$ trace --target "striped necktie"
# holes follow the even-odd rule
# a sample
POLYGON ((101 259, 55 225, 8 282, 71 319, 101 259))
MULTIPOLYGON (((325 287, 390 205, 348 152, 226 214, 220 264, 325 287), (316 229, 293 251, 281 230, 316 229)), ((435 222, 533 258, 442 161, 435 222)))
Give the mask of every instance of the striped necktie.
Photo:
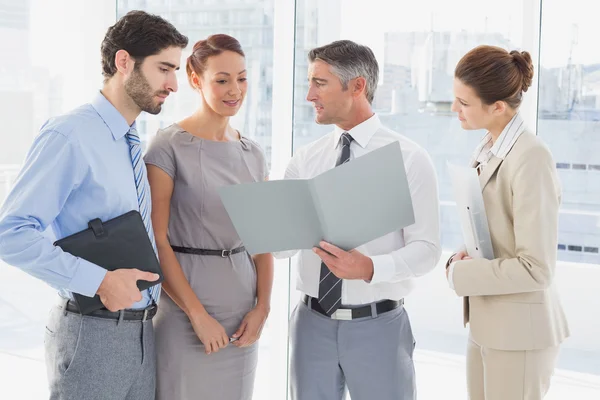
MULTIPOLYGON (((323 261, 321 265, 318 300, 319 304, 325 313, 330 316, 341 306, 342 288, 342 279, 339 278, 332 273, 323 261)), ((342 145, 340 153, 336 162, 336 167, 350 161, 350 145, 353 140, 352 136, 346 132, 341 135, 341 143, 342 145)))
MULTIPOLYGON (((130 154, 132 162, 136 188, 139 210, 141 216, 150 240, 156 254, 157 251, 151 218, 151 200, 149 183, 147 177, 142 155, 141 142, 137 130, 132 126, 126 136, 127 141, 129 145, 130 154)), ((160 285, 155 285, 148 289, 151 299, 158 303, 160 292, 160 285)))

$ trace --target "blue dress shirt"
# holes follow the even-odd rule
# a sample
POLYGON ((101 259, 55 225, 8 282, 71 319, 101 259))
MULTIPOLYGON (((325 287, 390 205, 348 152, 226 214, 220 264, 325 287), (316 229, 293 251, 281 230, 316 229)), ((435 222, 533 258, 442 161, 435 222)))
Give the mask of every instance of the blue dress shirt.
MULTIPOLYGON (((107 272, 104 268, 62 251, 43 232, 50 226, 58 239, 86 229, 90 220, 97 218, 105 221, 139 208, 129 147, 125 135, 130 128, 125 119, 109 101, 99 92, 90 104, 86 104, 64 115, 51 119, 44 124, 28 153, 26 159, 13 187, 0 210, 0 258, 9 264, 17 267, 57 289, 63 298, 72 298, 71 292, 93 297, 107 272)), ((146 289, 141 300, 132 308, 144 308, 152 302, 146 289)))

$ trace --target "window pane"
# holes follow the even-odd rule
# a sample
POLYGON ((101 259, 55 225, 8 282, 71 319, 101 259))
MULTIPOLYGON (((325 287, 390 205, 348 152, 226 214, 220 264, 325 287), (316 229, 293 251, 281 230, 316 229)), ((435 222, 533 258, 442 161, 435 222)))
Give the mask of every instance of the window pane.
POLYGON ((600 70, 600 54, 597 50, 597 38, 600 33, 595 4, 582 0, 543 0, 542 5, 542 21, 539 80, 538 135, 548 144, 557 164, 568 167, 557 169, 562 187, 562 201, 559 219, 559 243, 564 243, 562 251, 558 252, 556 279, 572 336, 565 342, 561 351, 560 364, 563 368, 588 374, 583 381, 596 388, 593 397, 586 397, 582 388, 576 388, 570 393, 565 393, 565 398, 587 398, 600 397, 600 325, 588 314, 589 306, 600 304, 600 255, 598 251, 600 243, 600 179, 598 161, 600 146, 600 127, 599 123, 600 89, 597 78, 600 70))
POLYGON ((310 49, 340 39, 349 39, 371 47, 379 63, 379 81, 373 107, 384 125, 418 143, 431 155, 437 171, 442 205, 441 210, 442 244, 445 251, 438 267, 431 273, 416 280, 417 289, 407 297, 406 304, 417 343, 415 358, 419 399, 465 399, 464 352, 468 333, 462 327, 462 301, 447 288, 442 266, 452 251, 462 244, 462 237, 446 166, 447 162, 467 166, 471 155, 485 132, 462 130, 458 119, 449 109, 454 98, 452 90, 454 66, 469 49, 483 43, 496 45, 509 49, 521 47, 522 37, 521 0, 512 0, 498 8, 484 7, 485 2, 465 0, 453 1, 400 2, 393 0, 370 0, 367 8, 362 0, 343 0, 327 3, 305 0, 299 2, 297 19, 294 140, 295 150, 331 131, 333 126, 320 126, 315 123, 313 105, 305 100, 307 93, 307 54, 310 49), (431 386, 431 378, 443 383, 431 386))
POLYGON ((452 88, 454 67, 460 58, 469 50, 482 43, 513 49, 521 47, 522 35, 521 0, 511 0, 502 8, 493 10, 478 1, 466 0, 451 3, 433 0, 412 4, 417 9, 407 12, 407 3, 390 0, 373 0, 367 8, 362 0, 340 0, 326 6, 310 0, 299 1, 297 21, 294 144, 296 149, 330 131, 332 127, 315 125, 313 105, 305 100, 307 89, 307 53, 310 48, 340 39, 350 39, 372 47, 379 62, 380 78, 373 106, 385 126, 405 135, 425 148, 433 158, 438 174, 442 206, 441 212, 443 221, 442 242, 444 249, 453 250, 463 243, 453 201, 452 189, 446 169, 447 162, 463 165, 467 164, 473 151, 483 135, 482 131, 468 132, 461 129, 459 121, 450 109, 453 98, 452 88))
MULTIPOLYGON (((102 83, 100 64, 100 43, 108 26, 115 20, 115 2, 100 0, 81 1, 77 0, 22 0, 18 1, 0 0, 0 119, 4 125, 0 138, 0 203, 2 203, 16 176, 27 151, 42 124, 50 117, 63 113, 91 100, 102 83)), ((43 345, 45 326, 49 309, 59 301, 56 291, 42 282, 0 261, 0 374, 2 383, 0 399, 39 399, 48 398, 47 381, 43 345)))
MULTIPOLYGON (((538 50, 523 43, 526 33, 522 28, 538 17, 529 15, 532 21, 523 21, 524 6, 522 0, 510 0, 501 7, 491 7, 489 3, 471 0, 406 2, 391 0, 370 0, 367 7, 361 0, 341 0, 324 3, 310 0, 299 0, 297 13, 294 124, 294 151, 333 130, 333 126, 320 126, 315 123, 313 105, 305 100, 307 93, 307 54, 310 49, 340 39, 349 39, 371 47, 379 61, 380 78, 373 106, 385 126, 408 137, 425 148, 431 156, 438 174, 441 202, 442 245, 445 251, 438 267, 431 273, 416 280, 416 290, 407 297, 406 308, 410 316, 417 343, 416 362, 419 399, 465 399, 464 358, 467 330, 462 327, 462 300, 448 289, 443 272, 443 265, 452 251, 463 243, 446 165, 447 161, 465 166, 484 132, 464 131, 451 111, 453 70, 460 57, 475 46, 482 44, 496 45, 507 49, 538 50), (431 379, 441 379, 441 385, 431 385, 431 379)), ((563 399, 568 391, 581 393, 580 399, 595 392, 584 385, 564 378, 572 373, 572 364, 595 355, 580 352, 581 348, 565 346, 548 399, 563 399)), ((560 255, 573 254, 577 257, 598 257, 593 251, 585 251, 582 246, 598 247, 593 241, 579 244, 569 237, 561 237, 560 255), (568 251, 566 244, 580 246, 579 252, 568 251)), ((597 164, 591 159, 557 158, 558 168, 568 173, 598 174, 583 164, 597 164), (571 163, 580 164, 571 168, 571 163)), ((557 20, 545 28, 562 34, 564 23, 557 20)), ((589 187, 589 191, 597 191, 600 185, 573 183, 573 188, 589 187)), ((596 219, 591 217, 586 226, 598 232, 596 219)), ((582 13, 584 3, 578 8, 573 7, 573 13, 582 13)), ((587 285, 598 287, 598 277, 587 285)), ((561 293, 570 290, 568 286, 560 285, 561 293)), ((567 135, 566 127, 560 133, 567 135)), ((579 217, 580 206, 575 216, 579 217)))
POLYGON ((190 115, 200 106, 201 100, 200 94, 192 90, 188 83, 185 66, 186 59, 190 55, 195 42, 216 33, 228 34, 239 40, 245 53, 248 73, 248 87, 247 96, 238 114, 232 118, 232 125, 244 135, 257 141, 264 150, 270 163, 271 155, 271 129, 273 42, 273 2, 266 0, 241 0, 227 1, 226 7, 220 2, 205 0, 191 0, 183 2, 160 1, 117 0, 118 18, 134 9, 139 9, 162 16, 172 22, 183 34, 187 35, 190 41, 182 56, 182 67, 178 73, 179 90, 176 95, 169 98, 160 114, 155 116, 143 113, 137 121, 146 121, 145 130, 140 130, 141 139, 146 142, 154 135, 160 127, 165 127, 190 115))
MULTIPOLYGON (((154 136, 159 128, 168 126, 192 114, 201 106, 201 95, 190 87, 187 79, 185 63, 193 48, 194 43, 213 34, 222 33, 230 35, 238 39, 246 55, 248 86, 246 98, 238 114, 231 119, 231 125, 244 135, 257 141, 263 149, 270 165, 271 157, 273 61, 273 2, 268 0, 232 0, 224 1, 202 0, 170 1, 149 1, 117 0, 118 18, 134 8, 162 16, 172 22, 190 41, 188 47, 183 51, 182 68, 178 73, 179 91, 169 98, 159 115, 142 114, 139 119, 141 138, 146 142, 154 136)), ((285 342, 278 339, 278 335, 287 335, 287 309, 273 307, 259 343, 258 367, 254 389, 254 399, 279 400, 285 397, 285 384, 272 384, 272 377, 281 376, 288 369, 285 342)), ((284 303, 288 290, 288 261, 276 263, 273 302, 284 303)))

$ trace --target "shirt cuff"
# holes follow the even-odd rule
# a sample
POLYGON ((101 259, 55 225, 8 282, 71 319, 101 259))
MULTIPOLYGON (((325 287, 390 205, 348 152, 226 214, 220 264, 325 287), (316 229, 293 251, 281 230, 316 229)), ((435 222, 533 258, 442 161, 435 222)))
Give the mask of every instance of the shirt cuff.
POLYGON ((374 284, 385 282, 390 282, 395 274, 395 265, 393 257, 388 254, 383 255, 373 256, 372 255, 371 259, 373 263, 373 276, 371 281, 366 281, 367 283, 374 284))
POLYGON ((88 297, 94 297, 107 272, 107 270, 97 265, 80 258, 78 260, 76 271, 69 284, 68 290, 88 297))
POLYGON ((448 268, 448 279, 449 287, 453 290, 455 290, 453 279, 453 276, 454 268, 456 264, 456 262, 451 262, 448 268))

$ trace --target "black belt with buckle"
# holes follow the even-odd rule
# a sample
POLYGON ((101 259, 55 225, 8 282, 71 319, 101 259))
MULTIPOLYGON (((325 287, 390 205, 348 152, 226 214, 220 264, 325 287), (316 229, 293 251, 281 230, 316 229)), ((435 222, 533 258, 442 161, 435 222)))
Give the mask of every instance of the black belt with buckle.
MULTIPOLYGON (((347 308, 341 307, 329 318, 343 320, 350 320, 360 318, 368 317, 372 316, 372 311, 371 304, 356 308, 347 308)), ((384 300, 376 303, 375 307, 378 315, 388 312, 397 308, 404 304, 404 299, 398 300, 384 300)), ((323 315, 327 316, 327 313, 319 306, 318 299, 304 294, 302 301, 313 310, 323 315)))
POLYGON ((180 253, 200 255, 219 256, 225 258, 238 253, 242 252, 246 250, 244 246, 239 247, 231 250, 211 250, 194 248, 175 246, 170 246, 174 251, 180 253))
MULTIPOLYGON (((113 312, 105 308, 94 311, 85 315, 101 318, 119 320, 122 312, 123 316, 123 320, 132 321, 144 321, 152 319, 156 315, 158 307, 154 304, 144 309, 134 310, 129 309, 121 311, 113 312)), ((79 309, 76 303, 70 300, 66 303, 66 311, 74 313, 80 314, 79 309)))

